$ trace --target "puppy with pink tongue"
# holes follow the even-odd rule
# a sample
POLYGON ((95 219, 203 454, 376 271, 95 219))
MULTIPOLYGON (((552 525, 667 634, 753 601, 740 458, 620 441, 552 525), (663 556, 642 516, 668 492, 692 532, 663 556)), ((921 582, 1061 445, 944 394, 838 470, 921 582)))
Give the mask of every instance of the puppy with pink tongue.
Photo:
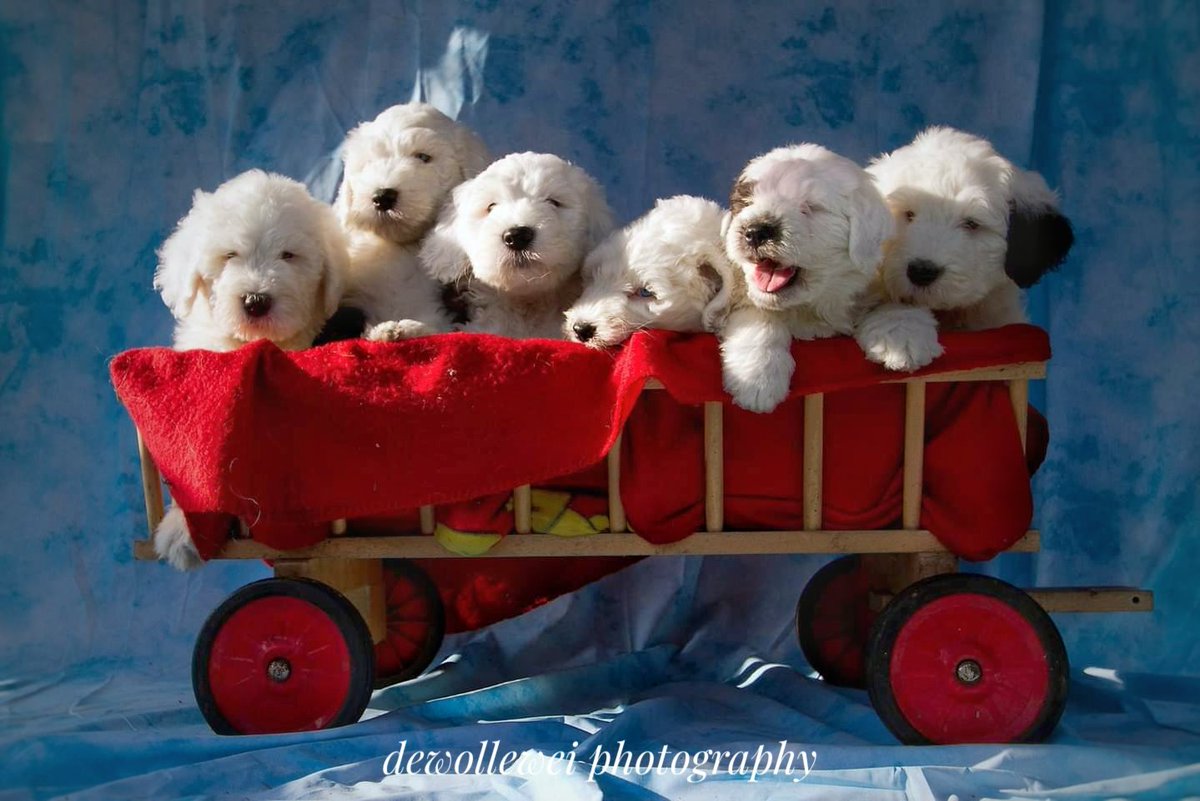
MULTIPOLYGON (((884 200, 869 175, 851 161, 813 143, 779 148, 749 162, 733 186, 723 239, 730 259, 741 268, 746 290, 736 302, 720 335, 724 385, 737 405, 756 412, 769 412, 786 398, 795 366, 790 351, 791 339, 813 339, 853 333, 878 301, 871 287, 882 259, 884 242, 894 234, 894 224, 884 200)), ((926 335, 936 339, 936 329, 930 318, 926 335)))

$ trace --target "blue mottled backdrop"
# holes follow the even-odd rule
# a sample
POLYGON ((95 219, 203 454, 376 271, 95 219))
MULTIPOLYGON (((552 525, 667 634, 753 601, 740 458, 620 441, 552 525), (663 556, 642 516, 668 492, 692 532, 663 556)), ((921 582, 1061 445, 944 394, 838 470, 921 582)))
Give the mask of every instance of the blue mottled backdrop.
MULTIPOLYGON (((1155 589, 1158 609, 1150 615, 1059 617, 1074 665, 1136 673, 1200 676, 1200 508, 1200 168, 1200 6, 1193 2, 1011 3, 632 2, 549 0, 453 2, 7 1, 0 8, 0 520, 0 665, 4 666, 3 713, 29 733, 71 730, 71 718, 129 719, 148 696, 119 690, 135 676, 186 683, 191 642, 204 616, 232 589, 264 572, 259 566, 218 565, 188 576, 131 560, 131 541, 144 526, 133 433, 107 381, 106 361, 124 348, 168 343, 172 320, 151 286, 155 249, 188 206, 193 187, 211 188, 248 167, 265 167, 305 180, 321 197, 332 197, 343 132, 391 103, 424 98, 477 128, 497 153, 532 148, 568 156, 601 179, 621 220, 632 219, 660 196, 686 192, 720 198, 745 160, 778 144, 809 139, 861 160, 908 141, 925 124, 950 124, 985 135, 1017 163, 1040 170, 1060 191, 1079 238, 1071 260, 1030 297, 1035 320, 1049 328, 1055 351, 1050 377, 1036 396, 1053 428, 1050 455, 1036 482, 1042 554, 1002 558, 988 568, 1024 584, 1137 584, 1155 589)), ((624 652, 652 662, 666 648, 663 676, 726 681, 750 658, 804 666, 789 630, 795 595, 820 559, 764 558, 649 562, 495 631, 449 643, 444 655, 459 653, 457 690, 570 665, 620 664, 624 652), (615 601, 629 614, 598 626, 591 613, 615 601), (464 676, 472 647, 491 655, 464 676)), ((169 703, 198 738, 201 730, 185 690, 172 686, 169 703)), ((631 700, 615 678, 611 696, 574 712, 631 700)), ((1196 732, 1195 707, 1184 707, 1171 724, 1196 732)), ((310 765, 276 777, 275 784, 317 769, 310 765)), ((80 786, 112 778, 96 767, 80 786)), ((30 758, 26 783, 47 763, 30 758)), ((147 711, 141 727, 167 725, 147 711)))

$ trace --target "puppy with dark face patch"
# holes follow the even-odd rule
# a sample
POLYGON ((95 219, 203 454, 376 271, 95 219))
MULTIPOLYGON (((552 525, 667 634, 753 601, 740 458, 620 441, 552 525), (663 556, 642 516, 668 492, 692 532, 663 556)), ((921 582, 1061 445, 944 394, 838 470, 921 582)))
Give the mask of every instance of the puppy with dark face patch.
POLYGON ((816 144, 804 144, 776 149, 751 161, 734 184, 724 238, 727 252, 744 277, 745 293, 734 305, 720 336, 725 388, 738 406, 762 413, 773 409, 786 397, 795 365, 790 352, 790 341, 853 333, 868 304, 867 291, 882 258, 883 242, 893 234, 893 222, 883 199, 868 175, 856 164, 816 144))
POLYGON ((1074 241, 1070 221, 1060 213, 1057 198, 1040 175, 1019 169, 998 154, 987 140, 950 128, 934 127, 920 133, 913 142, 875 160, 868 169, 883 192, 898 224, 897 238, 889 246, 882 270, 883 282, 891 299, 933 310, 944 329, 979 330, 1027 321, 1019 289, 1027 288, 1064 261, 1074 241))

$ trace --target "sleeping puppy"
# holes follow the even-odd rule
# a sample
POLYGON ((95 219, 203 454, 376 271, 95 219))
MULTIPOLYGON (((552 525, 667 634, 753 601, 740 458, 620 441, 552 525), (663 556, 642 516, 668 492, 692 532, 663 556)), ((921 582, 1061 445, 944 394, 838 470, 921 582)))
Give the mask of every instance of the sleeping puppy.
POLYGON ((350 259, 345 304, 362 310, 367 327, 393 320, 381 331, 368 330, 371 337, 386 339, 449 330, 450 322, 442 305, 442 288, 420 268, 416 250, 454 187, 481 171, 490 160, 486 147, 476 134, 426 103, 410 103, 391 107, 351 130, 343 145, 344 176, 333 206, 350 238, 350 259))
POLYGON ((1065 259, 1074 241, 1070 221, 1059 212, 1057 198, 1039 174, 1021 170, 998 154, 987 140, 947 127, 933 127, 919 134, 913 142, 875 160, 868 169, 884 194, 898 224, 898 235, 888 250, 882 269, 883 282, 891 299, 934 310, 943 329, 978 330, 1027 321, 1020 290, 1036 283, 1045 273, 1058 267, 1065 259))
MULTIPOLYGON (((179 350, 200 349, 226 352, 258 340, 268 339, 286 351, 309 347, 325 320, 337 309, 347 257, 344 237, 331 208, 311 197, 302 184, 279 175, 252 169, 224 183, 211 193, 196 190, 192 207, 160 249, 154 285, 177 319, 173 346, 179 350)), ((180 570, 201 564, 181 510, 172 504, 154 534, 156 553, 180 570)))
POLYGON ((736 300, 720 336, 724 385, 739 407, 767 413, 786 398, 795 366, 790 350, 792 338, 811 339, 853 333, 870 303, 867 292, 882 258, 883 242, 894 233, 891 215, 869 176, 853 162, 812 143, 776 149, 749 162, 732 188, 729 219, 724 234, 727 253, 745 277, 745 296, 736 300))
POLYGON ((611 234, 586 259, 582 270, 584 288, 581 298, 567 313, 563 331, 568 338, 595 348, 607 348, 623 343, 636 329, 653 328, 685 332, 716 331, 724 321, 732 294, 738 285, 734 269, 725 254, 721 230, 724 211, 717 203, 690 195, 658 200, 653 209, 625 228, 611 234))
POLYGON ((463 330, 496 334, 516 338, 563 338, 563 314, 578 298, 581 291, 580 268, 585 257, 612 228, 612 216, 599 185, 580 168, 550 154, 520 153, 500 159, 474 178, 456 187, 419 253, 424 268, 435 279, 445 283, 465 282, 471 318, 463 330))

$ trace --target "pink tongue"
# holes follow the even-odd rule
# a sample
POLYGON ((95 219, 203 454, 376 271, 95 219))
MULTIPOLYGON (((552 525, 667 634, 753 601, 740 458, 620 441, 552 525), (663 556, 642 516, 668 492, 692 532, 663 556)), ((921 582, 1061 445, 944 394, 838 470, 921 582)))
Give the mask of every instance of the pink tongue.
POLYGON ((782 267, 776 262, 769 260, 764 260, 756 264, 754 275, 754 282, 761 291, 769 293, 774 293, 786 286, 796 273, 796 267, 782 267))

